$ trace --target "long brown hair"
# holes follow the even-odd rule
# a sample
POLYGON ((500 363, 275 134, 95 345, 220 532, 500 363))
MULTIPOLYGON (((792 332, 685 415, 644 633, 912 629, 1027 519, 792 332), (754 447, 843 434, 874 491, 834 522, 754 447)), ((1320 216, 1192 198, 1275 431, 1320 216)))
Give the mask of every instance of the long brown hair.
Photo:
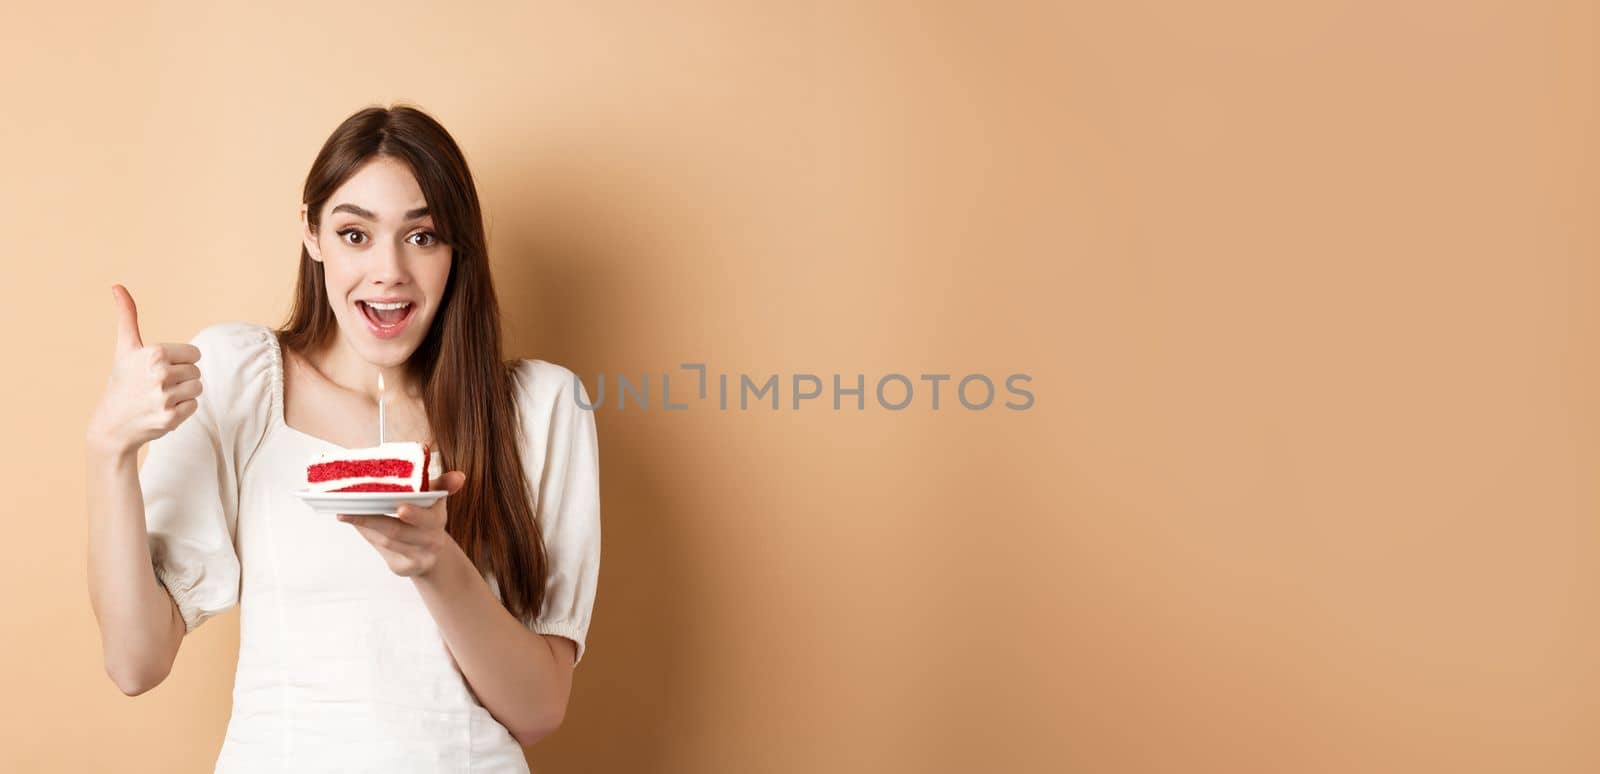
MULTIPOLYGON (((319 228, 321 210, 330 196, 363 165, 381 155, 408 163, 424 195, 440 240, 452 248, 452 265, 438 313, 422 343, 407 362, 406 369, 420 383, 434 444, 450 468, 465 472, 464 488, 449 498, 448 531, 481 572, 491 573, 510 613, 530 622, 541 609, 547 561, 519 451, 519 421, 513 376, 515 362, 503 359, 500 313, 490 273, 480 203, 465 158, 452 138, 436 120, 412 106, 397 105, 362 109, 343 121, 327 139, 307 175, 302 196, 313 231, 319 228)), ((302 245, 296 290, 289 318, 276 332, 282 346, 301 354, 322 348, 337 334, 337 323, 325 288, 323 268, 302 245)))

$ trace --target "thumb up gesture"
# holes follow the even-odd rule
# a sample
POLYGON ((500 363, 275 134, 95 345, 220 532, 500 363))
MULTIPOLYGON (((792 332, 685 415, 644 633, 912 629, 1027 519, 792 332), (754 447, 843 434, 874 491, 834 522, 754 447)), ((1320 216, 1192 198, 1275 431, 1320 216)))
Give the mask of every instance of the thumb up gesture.
POLYGON ((136 453, 141 446, 170 432, 196 411, 198 397, 202 391, 199 368, 194 364, 201 358, 199 349, 187 343, 145 345, 139 331, 136 306, 129 292, 121 284, 112 287, 117 325, 112 369, 104 394, 91 419, 87 440, 91 447, 102 452, 117 455, 136 453))

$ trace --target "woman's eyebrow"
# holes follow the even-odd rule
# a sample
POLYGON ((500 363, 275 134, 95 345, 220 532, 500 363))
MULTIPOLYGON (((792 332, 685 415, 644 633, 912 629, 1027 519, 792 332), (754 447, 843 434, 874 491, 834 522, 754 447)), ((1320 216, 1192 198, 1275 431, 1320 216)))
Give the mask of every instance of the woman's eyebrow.
MULTIPOLYGON (((370 211, 351 203, 342 203, 337 205, 331 210, 330 214, 335 214, 342 211, 346 211, 368 220, 377 221, 377 216, 370 211)), ((404 220, 415 220, 425 216, 430 212, 427 206, 405 212, 404 220)))

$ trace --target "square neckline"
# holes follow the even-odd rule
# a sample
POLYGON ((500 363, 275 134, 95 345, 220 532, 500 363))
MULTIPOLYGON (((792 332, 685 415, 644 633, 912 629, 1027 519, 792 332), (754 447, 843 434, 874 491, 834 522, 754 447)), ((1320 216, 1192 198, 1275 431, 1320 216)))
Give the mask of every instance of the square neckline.
MULTIPOLYGON (((303 438, 345 451, 372 447, 352 447, 303 431, 287 423, 285 408, 285 390, 286 374, 282 352, 277 332, 268 327, 266 331, 272 358, 272 371, 273 407, 270 413, 272 421, 279 427, 303 438)), ((437 450, 433 443, 429 443, 430 448, 437 450)))

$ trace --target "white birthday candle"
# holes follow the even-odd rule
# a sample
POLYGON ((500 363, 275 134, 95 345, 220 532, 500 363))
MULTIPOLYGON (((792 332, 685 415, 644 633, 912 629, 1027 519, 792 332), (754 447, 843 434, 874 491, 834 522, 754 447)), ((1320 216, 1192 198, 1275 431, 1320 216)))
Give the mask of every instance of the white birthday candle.
POLYGON ((385 426, 385 412, 384 407, 385 387, 384 378, 382 372, 380 371, 378 382, 379 390, 379 409, 378 413, 379 423, 379 445, 384 444, 385 426))

